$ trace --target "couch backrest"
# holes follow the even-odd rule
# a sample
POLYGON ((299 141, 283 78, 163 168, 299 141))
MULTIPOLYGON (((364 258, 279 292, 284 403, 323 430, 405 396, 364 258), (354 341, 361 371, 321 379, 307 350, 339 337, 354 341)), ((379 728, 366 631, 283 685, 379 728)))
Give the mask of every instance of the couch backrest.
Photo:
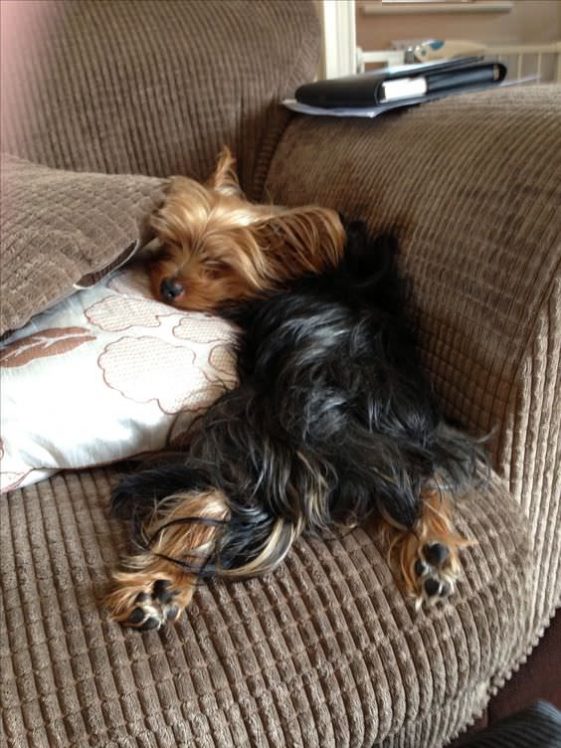
POLYGON ((251 195, 259 194, 272 153, 289 116, 277 103, 302 82, 314 77, 319 53, 319 29, 312 0, 50 0, 19 0, 6 10, 4 21, 4 62, 2 94, 3 130, 2 149, 28 159, 59 168, 163 176, 183 173, 206 179, 222 144, 229 144, 237 156, 243 186, 251 195))

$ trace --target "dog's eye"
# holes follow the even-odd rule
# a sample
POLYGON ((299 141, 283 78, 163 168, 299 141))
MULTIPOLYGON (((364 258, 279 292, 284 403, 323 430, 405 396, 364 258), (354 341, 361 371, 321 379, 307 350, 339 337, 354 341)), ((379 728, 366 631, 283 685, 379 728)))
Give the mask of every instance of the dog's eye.
POLYGON ((149 261, 155 264, 161 262, 168 262, 173 260, 173 253, 170 247, 163 246, 162 247, 154 250, 150 253, 149 261))
POLYGON ((206 264, 205 267, 205 274, 210 278, 219 278, 223 276, 228 269, 228 265, 226 263, 219 261, 213 261, 206 264))

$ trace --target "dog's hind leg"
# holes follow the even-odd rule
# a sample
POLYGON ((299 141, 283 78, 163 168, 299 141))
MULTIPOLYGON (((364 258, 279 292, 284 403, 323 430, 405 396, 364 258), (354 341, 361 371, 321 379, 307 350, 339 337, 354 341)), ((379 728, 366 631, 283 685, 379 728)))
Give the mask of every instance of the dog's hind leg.
POLYGON ((112 617, 124 625, 140 629, 158 629, 168 621, 174 622, 190 602, 205 564, 213 552, 218 535, 230 516, 226 499, 220 491, 209 489, 173 495, 160 502, 150 518, 142 525, 139 552, 125 559, 122 568, 113 574, 113 588, 106 598, 106 605, 112 617))
POLYGON ((450 498, 435 489, 426 489, 421 496, 421 513, 419 518, 411 528, 399 528, 388 518, 383 520, 382 531, 386 538, 389 562, 402 584, 407 594, 415 599, 418 608, 425 602, 431 602, 448 597, 454 592, 457 580, 461 572, 459 551, 473 542, 464 538, 455 530, 452 517, 452 504, 450 498))
POLYGON ((113 491, 111 499, 111 510, 113 515, 121 519, 132 520, 139 518, 143 519, 152 514, 159 503, 167 497, 172 495, 205 489, 210 484, 203 471, 195 469, 191 466, 187 467, 185 457, 174 462, 166 461, 141 471, 123 475, 113 491))

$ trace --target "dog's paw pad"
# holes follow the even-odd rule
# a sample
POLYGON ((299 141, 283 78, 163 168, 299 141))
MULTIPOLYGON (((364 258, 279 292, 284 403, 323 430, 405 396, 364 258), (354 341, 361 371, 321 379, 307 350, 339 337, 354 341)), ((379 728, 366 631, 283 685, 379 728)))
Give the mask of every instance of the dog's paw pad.
POLYGON ((165 579, 159 579, 153 584, 152 594, 154 599, 157 600, 164 605, 170 602, 173 598, 175 594, 171 588, 172 586, 170 581, 165 579))
POLYGON ((448 558, 450 554, 450 549, 442 543, 438 542, 427 544, 423 547, 422 552, 425 560, 430 564, 437 567, 441 567, 448 558))

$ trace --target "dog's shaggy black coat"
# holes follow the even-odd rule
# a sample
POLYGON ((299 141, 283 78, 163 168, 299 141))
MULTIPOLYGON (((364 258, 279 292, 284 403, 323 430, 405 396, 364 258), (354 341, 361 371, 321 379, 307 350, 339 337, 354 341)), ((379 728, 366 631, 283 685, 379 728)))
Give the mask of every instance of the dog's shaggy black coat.
POLYGON ((175 494, 212 488, 220 489, 227 498, 231 518, 223 523, 207 520, 220 527, 213 552, 199 573, 212 574, 243 567, 261 554, 258 573, 270 569, 283 558, 299 532, 320 533, 338 526, 353 525, 376 513, 405 528, 412 527, 420 512, 422 489, 431 483, 452 492, 472 478, 480 450, 474 441, 447 425, 442 419, 418 357, 414 335, 404 313, 410 302, 408 286, 397 270, 395 241, 387 235, 370 240, 361 224, 348 225, 345 255, 338 268, 323 274, 303 277, 281 292, 272 293, 259 300, 223 310, 224 315, 236 320, 241 330, 237 352, 239 387, 223 395, 207 412, 187 454, 178 461, 126 477, 114 494, 114 507, 118 514, 139 519, 154 508, 154 502, 175 494))

